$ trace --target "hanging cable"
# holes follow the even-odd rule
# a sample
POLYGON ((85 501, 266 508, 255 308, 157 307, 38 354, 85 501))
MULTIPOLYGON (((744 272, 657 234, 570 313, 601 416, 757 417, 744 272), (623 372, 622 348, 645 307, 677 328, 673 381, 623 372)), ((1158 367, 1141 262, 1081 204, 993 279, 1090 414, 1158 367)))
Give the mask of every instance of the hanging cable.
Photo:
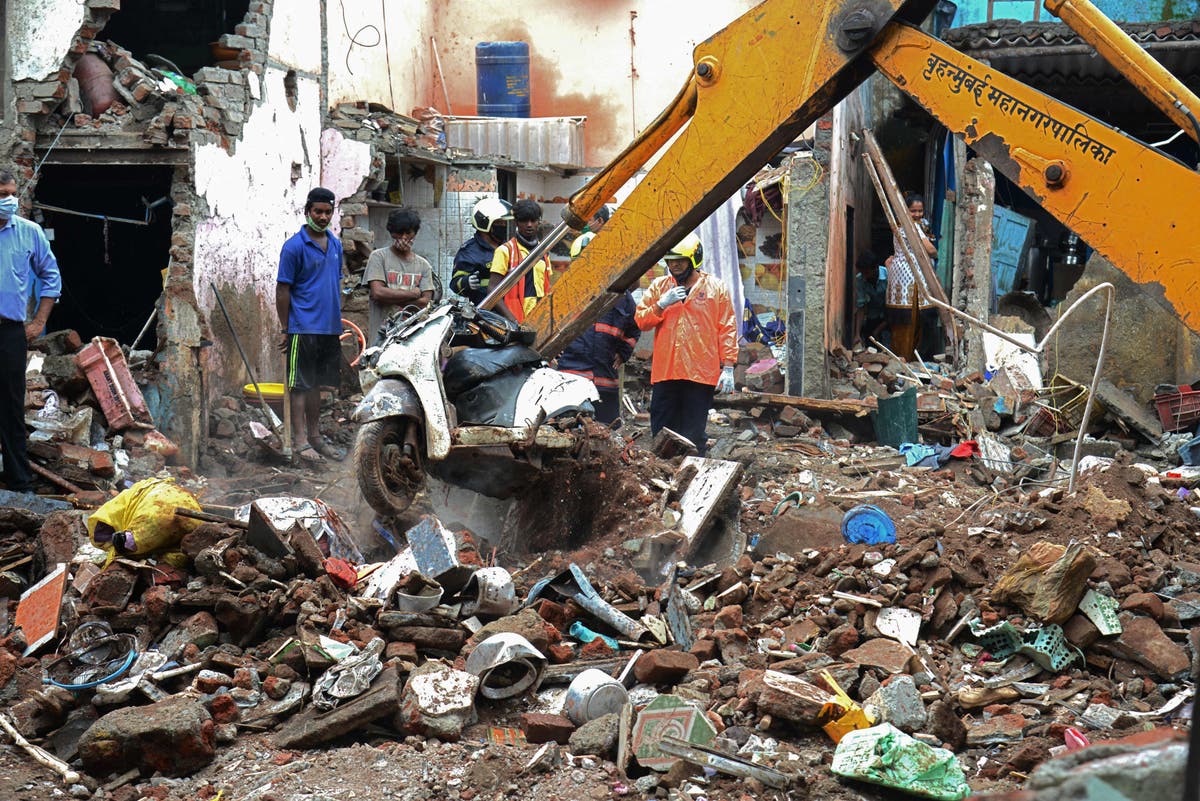
POLYGON ((349 27, 343 0, 338 0, 346 36, 350 39, 350 44, 347 48, 344 61, 347 71, 350 75, 354 74, 350 66, 350 56, 355 46, 366 48, 372 48, 378 46, 383 38, 378 27, 372 24, 363 25, 352 34, 349 27), (365 31, 374 31, 376 39, 373 43, 360 41, 358 37, 365 31))

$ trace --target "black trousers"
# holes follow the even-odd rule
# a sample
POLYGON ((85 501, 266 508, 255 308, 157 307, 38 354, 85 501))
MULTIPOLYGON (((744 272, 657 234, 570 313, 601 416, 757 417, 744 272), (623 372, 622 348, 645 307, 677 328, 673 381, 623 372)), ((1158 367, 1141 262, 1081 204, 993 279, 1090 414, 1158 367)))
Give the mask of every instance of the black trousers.
POLYGON ((598 422, 608 425, 612 424, 620 414, 619 394, 617 389, 597 388, 600 399, 594 406, 594 419, 598 422))
POLYGON ((26 428, 24 418, 25 392, 26 348, 24 323, 5 320, 0 322, 0 446, 3 450, 3 481, 9 490, 20 492, 32 490, 32 477, 27 454, 26 428))
POLYGON ((706 454, 706 424, 716 387, 686 380, 667 380, 653 384, 650 410, 651 432, 655 436, 664 426, 685 437, 695 444, 701 457, 706 454))

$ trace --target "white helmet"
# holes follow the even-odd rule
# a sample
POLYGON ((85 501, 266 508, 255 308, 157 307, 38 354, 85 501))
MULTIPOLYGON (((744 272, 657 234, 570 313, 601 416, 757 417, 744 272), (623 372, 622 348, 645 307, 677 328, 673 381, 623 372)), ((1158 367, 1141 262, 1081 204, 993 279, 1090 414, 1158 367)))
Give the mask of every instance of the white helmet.
POLYGON ((481 232, 488 232, 497 221, 513 220, 512 207, 508 202, 496 197, 489 197, 481 200, 475 205, 471 218, 471 222, 474 228, 481 232))

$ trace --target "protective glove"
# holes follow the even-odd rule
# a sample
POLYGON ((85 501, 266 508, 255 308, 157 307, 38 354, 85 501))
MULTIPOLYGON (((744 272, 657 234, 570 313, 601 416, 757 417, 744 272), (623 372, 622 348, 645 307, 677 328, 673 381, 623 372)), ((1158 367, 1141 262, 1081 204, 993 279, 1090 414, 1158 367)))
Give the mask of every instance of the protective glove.
POLYGON ((681 286, 675 286, 669 290, 658 300, 657 304, 660 310, 664 310, 673 304, 681 302, 687 297, 688 292, 686 288, 681 286))
POLYGON ((726 394, 731 393, 735 390, 734 369, 731 365, 722 368, 721 374, 716 385, 716 392, 719 394, 726 394))
POLYGON ((468 287, 472 290, 478 290, 481 285, 481 280, 477 274, 472 274, 468 276, 467 283, 468 287))

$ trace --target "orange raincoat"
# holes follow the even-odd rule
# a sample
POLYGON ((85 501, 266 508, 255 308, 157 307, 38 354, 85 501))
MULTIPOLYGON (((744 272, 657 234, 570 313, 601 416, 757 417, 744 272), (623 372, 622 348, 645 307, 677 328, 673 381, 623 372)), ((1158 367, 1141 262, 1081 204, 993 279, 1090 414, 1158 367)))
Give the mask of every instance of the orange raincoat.
POLYGON ((665 311, 658 308, 657 301, 677 283, 670 274, 655 279, 643 295, 634 316, 640 330, 655 330, 651 378, 651 384, 671 380, 685 380, 712 386, 717 385, 722 366, 735 366, 738 353, 738 326, 729 292, 721 282, 708 273, 697 271, 698 278, 684 301, 669 306, 665 311))

